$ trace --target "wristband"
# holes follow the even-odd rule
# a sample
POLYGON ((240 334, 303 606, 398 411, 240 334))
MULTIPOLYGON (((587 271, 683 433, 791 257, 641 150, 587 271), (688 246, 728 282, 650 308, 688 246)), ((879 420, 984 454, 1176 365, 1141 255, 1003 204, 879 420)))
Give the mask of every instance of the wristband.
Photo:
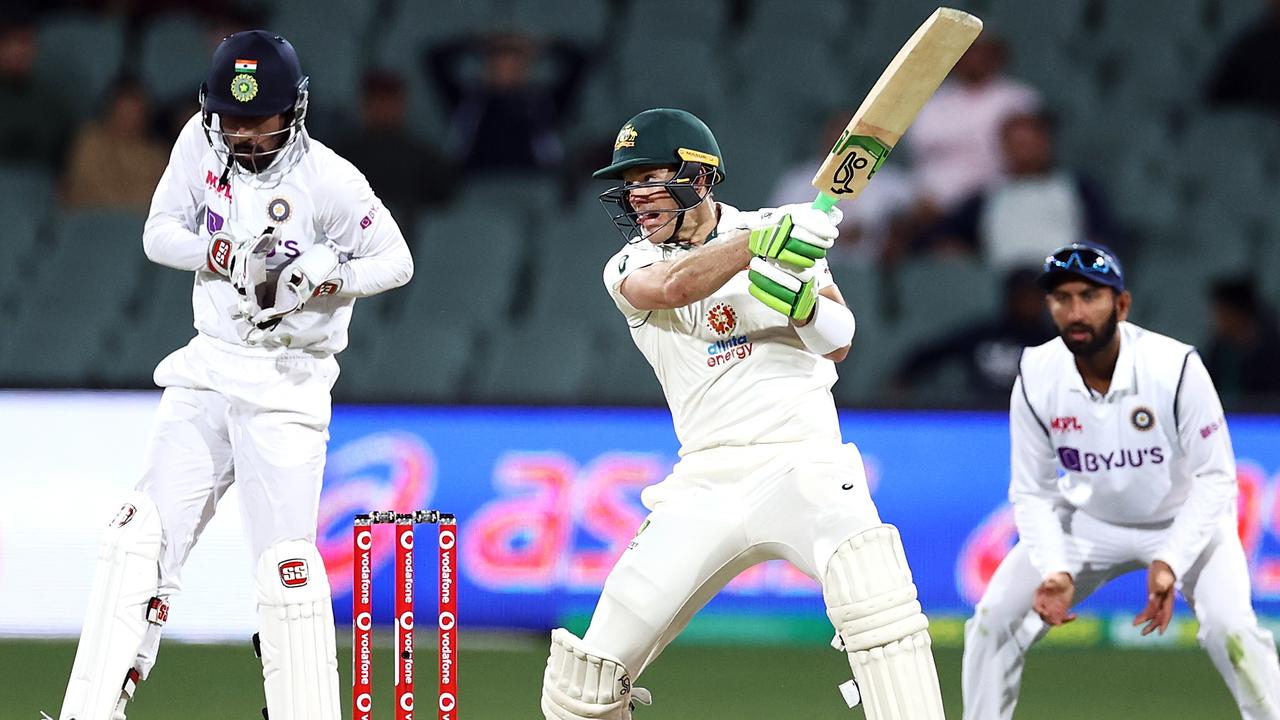
POLYGON ((850 344, 855 332, 856 324, 853 314, 845 305, 819 294, 810 322, 802 326, 796 326, 795 330, 807 349, 819 355, 826 355, 850 344))

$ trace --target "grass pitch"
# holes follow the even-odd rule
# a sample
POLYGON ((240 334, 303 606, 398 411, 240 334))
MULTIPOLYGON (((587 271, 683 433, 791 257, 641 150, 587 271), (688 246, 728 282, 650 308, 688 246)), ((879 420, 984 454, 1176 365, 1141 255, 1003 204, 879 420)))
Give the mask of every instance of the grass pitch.
MULTIPOLYGON (((849 677, 842 655, 824 647, 740 647, 676 644, 645 674, 639 684, 652 690, 656 705, 636 711, 637 720, 775 720, 795 718, 810 720, 861 718, 863 712, 846 710, 835 686, 849 677)), ((1029 655, 1017 717, 1038 720, 1124 720, 1239 717, 1227 690, 1206 656, 1196 649, 1143 650, 1037 648, 1029 655)), ((236 645, 165 644, 150 680, 143 684, 129 712, 129 720, 258 720, 262 703, 261 669, 247 642, 236 645)), ((540 719, 537 703, 546 649, 543 637, 463 635, 459 662, 461 720, 540 719)), ((35 720, 43 710, 56 718, 75 649, 73 641, 0 640, 0 719, 35 720)), ((949 718, 960 718, 960 650, 940 647, 936 653, 949 718)), ((388 642, 380 642, 375 685, 375 718, 391 720, 392 667, 388 642)), ((419 718, 435 718, 431 708, 433 655, 426 655, 419 666, 419 718)), ((345 713, 348 709, 350 648, 339 648, 345 713)))

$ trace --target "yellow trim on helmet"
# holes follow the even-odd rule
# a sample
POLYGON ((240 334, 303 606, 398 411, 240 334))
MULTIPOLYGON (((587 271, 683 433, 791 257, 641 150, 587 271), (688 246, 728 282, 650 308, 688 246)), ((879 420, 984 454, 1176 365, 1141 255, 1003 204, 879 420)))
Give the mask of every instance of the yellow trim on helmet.
POLYGON ((708 153, 686 148, 677 148, 677 155, 682 159, 686 161, 698 162, 710 165, 714 167, 718 167, 720 163, 720 159, 716 156, 708 153))

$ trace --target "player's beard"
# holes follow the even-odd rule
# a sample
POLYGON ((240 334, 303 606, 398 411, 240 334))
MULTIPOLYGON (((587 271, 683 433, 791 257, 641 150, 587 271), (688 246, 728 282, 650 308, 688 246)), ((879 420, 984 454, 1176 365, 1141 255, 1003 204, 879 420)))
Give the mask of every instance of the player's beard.
POLYGON ((1118 328, 1118 309, 1114 307, 1112 312, 1101 328, 1094 328, 1082 323, 1072 324, 1060 329, 1060 335, 1069 350, 1077 357, 1089 357, 1107 347, 1115 336, 1118 328), (1091 333, 1088 339, 1081 341, 1075 341, 1068 338, 1070 331, 1082 329, 1091 333))

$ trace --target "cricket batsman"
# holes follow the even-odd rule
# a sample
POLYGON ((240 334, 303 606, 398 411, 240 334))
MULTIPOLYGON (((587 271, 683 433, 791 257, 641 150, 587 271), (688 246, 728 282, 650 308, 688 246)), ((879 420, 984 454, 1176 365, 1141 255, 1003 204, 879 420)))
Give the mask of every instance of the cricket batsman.
POLYGON ((1148 600, 1133 622, 1146 634, 1165 631, 1172 617, 1176 590, 1183 594, 1200 622, 1197 638, 1228 685, 1244 719, 1280 719, 1280 667, 1272 634, 1260 628, 1251 604, 1248 566, 1237 532, 1237 492, 1235 460, 1220 400, 1201 358, 1191 346, 1126 322, 1131 302, 1120 263, 1107 247, 1079 242, 1056 250, 1046 258, 1040 282, 1060 337, 1024 351, 1010 403, 1011 475, 1009 492, 1020 540, 1000 564, 966 628, 962 679, 965 720, 1006 720, 1014 716, 1026 650, 1052 627, 1074 620, 1071 609, 1110 579, 1146 567, 1148 600))
POLYGON ((161 361, 153 376, 163 392, 140 481, 105 532, 78 649, 60 714, 60 720, 124 720, 125 706, 155 664, 161 630, 180 586, 181 567, 224 493, 236 482, 255 569, 259 623, 254 643, 262 662, 269 720, 341 720, 330 586, 314 541, 330 414, 330 390, 340 371, 334 356, 344 349, 354 300, 404 285, 412 275, 412 259, 400 230, 357 169, 305 132, 309 82, 289 41, 258 29, 229 35, 217 48, 200 95, 201 110, 182 129, 153 198, 143 237, 144 251, 153 262, 193 274, 194 339, 161 361))
POLYGON ((624 719, 632 717, 632 701, 648 703, 650 693, 632 684, 684 628, 695 613, 736 575, 761 562, 783 558, 822 585, 826 605, 872 720, 941 720, 942 706, 927 626, 896 527, 883 524, 871 499, 860 454, 853 444, 843 444, 830 389, 837 378, 834 365, 848 354, 856 323, 823 259, 837 234, 838 209, 828 214, 800 204, 744 213, 713 198, 713 187, 725 177, 725 163, 711 129, 687 111, 661 108, 644 111, 629 120, 617 135, 611 164, 594 175, 622 182, 601 196, 628 241, 604 268, 604 283, 663 387, 681 445, 679 461, 665 480, 644 490, 640 499, 650 513, 610 574, 584 638, 554 629, 540 703, 547 720, 624 719))

